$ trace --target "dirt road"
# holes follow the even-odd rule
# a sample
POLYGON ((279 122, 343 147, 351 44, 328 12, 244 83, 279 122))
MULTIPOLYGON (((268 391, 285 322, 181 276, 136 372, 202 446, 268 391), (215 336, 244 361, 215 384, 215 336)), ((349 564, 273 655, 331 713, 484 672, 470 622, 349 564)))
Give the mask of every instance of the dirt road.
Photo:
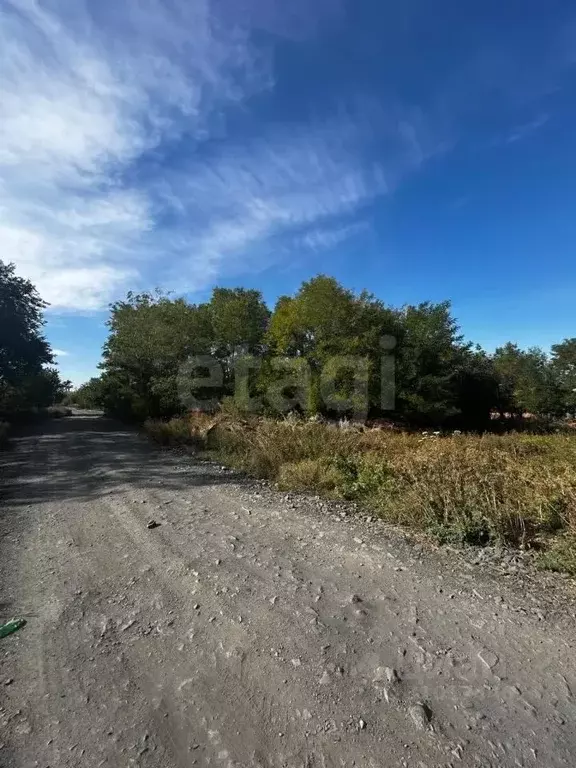
MULTIPOLYGON (((540 599, 528 573, 494 576, 447 551, 428 552, 374 522, 351 518, 339 507, 280 494, 210 465, 160 452, 133 433, 105 419, 79 416, 45 425, 40 434, 19 438, 15 448, 0 456, 4 485, 0 509, 1 620, 24 615, 29 623, 17 633, 0 641, 0 764, 3 768, 129 766, 162 768, 263 766, 306 768, 401 766, 574 766, 576 750, 576 638, 569 600, 560 614, 551 611, 553 580, 540 599)), ((559 579, 556 587, 568 593, 570 585, 559 579)))

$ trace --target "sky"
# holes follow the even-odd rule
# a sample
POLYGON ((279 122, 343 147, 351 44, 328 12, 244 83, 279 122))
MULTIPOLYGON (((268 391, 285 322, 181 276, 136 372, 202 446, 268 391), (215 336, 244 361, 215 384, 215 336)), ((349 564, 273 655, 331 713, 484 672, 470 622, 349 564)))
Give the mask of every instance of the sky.
POLYGON ((319 272, 334 275, 350 289, 369 289, 390 305, 450 299, 465 336, 490 350, 507 340, 546 347, 576 333, 576 214, 576 9, 573 2, 409 0, 137 0, 0 0, 0 257, 33 281, 49 305, 46 331, 64 376, 77 385, 96 373, 110 303, 128 292, 162 288, 197 302, 207 299, 214 285, 257 287, 270 304, 319 272))

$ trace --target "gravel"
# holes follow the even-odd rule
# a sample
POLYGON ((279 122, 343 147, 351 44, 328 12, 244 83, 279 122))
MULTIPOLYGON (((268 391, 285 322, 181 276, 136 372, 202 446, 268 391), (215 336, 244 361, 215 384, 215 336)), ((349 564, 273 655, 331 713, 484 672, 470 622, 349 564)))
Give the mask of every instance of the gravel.
POLYGON ((370 523, 351 505, 278 492, 265 483, 249 481, 216 465, 157 449, 127 428, 100 417, 79 415, 42 426, 44 433, 23 435, 0 459, 3 482, 0 522, 1 620, 21 615, 28 622, 21 631, 0 641, 0 677, 5 683, 0 710, 0 764, 5 768, 139 765, 143 768, 178 768, 191 765, 291 767, 334 766, 573 766, 576 705, 575 602, 572 580, 536 571, 531 553, 492 549, 443 549, 372 519, 370 523), (167 509, 154 536, 147 529, 151 510, 167 509))

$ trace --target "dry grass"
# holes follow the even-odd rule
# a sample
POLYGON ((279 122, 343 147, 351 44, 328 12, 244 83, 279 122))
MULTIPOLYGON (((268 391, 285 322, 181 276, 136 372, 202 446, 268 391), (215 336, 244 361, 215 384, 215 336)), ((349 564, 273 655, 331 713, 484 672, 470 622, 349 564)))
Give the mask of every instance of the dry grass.
POLYGON ((152 437, 163 444, 188 442, 211 452, 220 459, 253 475, 277 481, 280 487, 312 491, 336 497, 356 500, 391 522, 433 532, 441 540, 481 543, 496 541, 525 546, 546 546, 552 535, 576 535, 576 435, 533 436, 529 435, 424 437, 417 435, 375 430, 340 429, 331 425, 261 419, 240 420, 232 417, 197 415, 167 423, 149 422, 146 427, 152 437))
POLYGON ((174 418, 167 422, 150 419, 145 422, 144 428, 149 437, 162 446, 190 446, 198 449, 205 447, 208 434, 214 423, 214 419, 200 415, 194 418, 174 418))

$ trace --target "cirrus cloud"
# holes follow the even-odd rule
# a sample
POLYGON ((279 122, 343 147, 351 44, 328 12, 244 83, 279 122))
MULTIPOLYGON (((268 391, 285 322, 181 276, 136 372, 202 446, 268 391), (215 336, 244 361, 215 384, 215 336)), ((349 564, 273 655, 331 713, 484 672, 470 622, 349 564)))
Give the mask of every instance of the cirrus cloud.
POLYGON ((137 289, 158 285, 192 291, 202 289, 221 275, 269 265, 275 259, 274 248, 281 236, 310 252, 333 247, 367 226, 362 213, 374 198, 389 193, 408 170, 418 167, 436 149, 426 122, 418 112, 391 110, 373 102, 357 102, 352 108, 337 110, 333 118, 296 125, 263 125, 257 138, 231 142, 226 136, 226 115, 237 114, 253 95, 272 89, 273 74, 268 44, 256 46, 250 36, 253 28, 275 34, 282 29, 295 40, 315 33, 323 13, 334 21, 342 4, 327 2, 312 9, 300 1, 292 7, 286 24, 286 6, 275 0, 266 3, 246 2, 246 18, 236 15, 227 0, 102 0, 0 0, 0 254, 36 284, 43 297, 58 311, 91 312, 102 308, 129 287, 137 289))

